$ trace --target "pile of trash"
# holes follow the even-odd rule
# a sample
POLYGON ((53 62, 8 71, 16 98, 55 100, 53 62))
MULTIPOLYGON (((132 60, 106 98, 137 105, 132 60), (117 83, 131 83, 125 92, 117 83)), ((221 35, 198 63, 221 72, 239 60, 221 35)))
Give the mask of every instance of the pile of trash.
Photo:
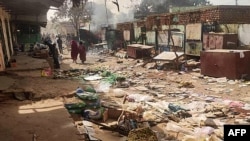
MULTIPOLYGON (((65 108, 67 109, 69 113, 78 114, 79 114, 83 115, 87 113, 85 110, 92 109, 96 109, 100 108, 100 99, 98 94, 94 93, 92 89, 86 89, 86 91, 85 91, 81 88, 77 88, 76 93, 75 91, 75 96, 77 97, 79 101, 75 103, 71 103, 65 104, 65 108)), ((99 114, 99 119, 100 118, 101 118, 100 116, 99 114)), ((94 117, 97 118, 98 118, 98 117, 94 117)), ((90 113, 89 111, 88 113, 90 113)))
MULTIPOLYGON (((76 93, 77 98, 81 99, 84 104, 78 114, 82 116, 85 124, 88 121, 101 127, 101 129, 119 133, 120 134, 126 136, 128 141, 163 140, 201 141, 223 141, 223 125, 228 124, 250 124, 250 104, 232 100, 213 95, 206 95, 193 92, 197 78, 193 78, 193 80, 185 81, 183 79, 179 79, 179 73, 172 75, 169 73, 168 78, 171 83, 161 80, 166 80, 161 76, 166 75, 160 71, 151 69, 151 70, 136 72, 134 72, 132 68, 128 71, 118 70, 116 74, 106 70, 93 74, 88 73, 84 78, 85 81, 95 81, 96 87, 90 91, 86 89, 76 93), (107 99, 103 99, 103 95, 110 97, 115 97, 117 101, 108 101, 107 99), (107 124, 111 118, 114 122, 107 124), (119 75, 123 73, 123 77, 119 75), (92 103, 88 102, 92 99, 92 103)), ((217 79, 207 78, 204 77, 204 85, 213 84, 226 84, 237 83, 241 84, 240 82, 230 81, 224 78, 217 79)), ((203 90, 213 91, 209 87, 203 90)), ((93 133, 87 135, 94 137, 93 133)), ((90 131, 86 131, 88 134, 90 131)))
MULTIPOLYGON (((89 87, 84 88, 78 87, 76 90, 74 96, 78 99, 73 102, 64 104, 66 108, 70 114, 76 114, 83 118, 83 123, 87 121, 98 125, 101 129, 119 133, 119 134, 129 138, 127 139, 131 141, 136 140, 143 141, 148 137, 152 138, 152 141, 157 141, 157 137, 155 133, 151 131, 149 122, 144 120, 142 116, 142 110, 140 106, 137 107, 132 110, 122 108, 121 104, 118 106, 113 103, 108 102, 102 99, 100 95, 104 93, 107 94, 111 92, 110 89, 113 86, 118 86, 116 84, 127 80, 125 78, 116 74, 112 73, 108 71, 104 71, 100 74, 88 75, 84 76, 84 80, 89 81, 99 81, 99 85, 95 88, 89 87), (133 136, 138 132, 144 132, 145 129, 145 133, 153 133, 151 134, 146 134, 140 137, 133 136), (115 121, 107 125, 108 120, 115 121)), ((134 97, 128 97, 126 92, 118 88, 111 90, 116 95, 122 95, 116 97, 123 98, 124 104, 127 99, 131 99, 134 97)), ((92 133, 88 134, 88 138, 94 138, 92 133)), ((83 133, 90 133, 89 132, 86 127, 83 133)))
MULTIPOLYGON (((119 133, 120 134, 125 136, 129 136, 129 140, 132 141, 136 140, 143 141, 148 137, 145 136, 152 136, 153 141, 157 141, 157 137, 155 135, 152 131, 148 131, 150 126, 147 124, 143 124, 147 121, 143 121, 141 115, 141 111, 137 109, 136 111, 129 111, 121 109, 116 109, 108 107, 105 103, 101 101, 100 97, 94 90, 89 88, 84 90, 81 88, 77 88, 75 93, 75 97, 79 98, 79 102, 71 103, 67 103, 65 104, 65 108, 67 109, 70 114, 76 114, 82 117, 84 121, 88 121, 100 126, 101 129, 119 133), (135 137, 136 132, 142 132, 142 130, 145 130, 144 134, 146 135, 139 137, 135 137), (105 124, 106 121, 111 119, 116 122, 110 125, 105 124), (152 133, 150 134, 145 134, 147 133, 152 133)), ((93 138, 93 137, 89 137, 91 136, 90 134, 88 138, 93 138)), ((86 133, 90 132, 86 130, 85 133, 86 133)))
POLYGON ((81 77, 80 78, 84 77, 85 73, 86 75, 86 70, 80 69, 72 69, 68 70, 55 70, 53 74, 53 78, 56 79, 68 79, 77 78, 81 77))

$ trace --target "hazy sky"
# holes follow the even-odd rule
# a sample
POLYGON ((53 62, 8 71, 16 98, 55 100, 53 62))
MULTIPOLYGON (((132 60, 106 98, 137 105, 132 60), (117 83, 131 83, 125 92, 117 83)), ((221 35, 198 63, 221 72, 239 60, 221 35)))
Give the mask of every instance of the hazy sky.
MULTIPOLYGON (((112 2, 116 0, 107 0, 107 4, 106 2, 107 7, 111 12, 115 14, 126 13, 130 13, 132 9, 134 4, 136 4, 140 2, 140 0, 118 0, 119 6, 119 8, 120 12, 118 12, 117 6, 112 2)), ((96 3, 102 5, 104 9, 105 7, 105 0, 87 0, 90 2, 96 3)), ((51 15, 52 17, 54 13, 54 10, 49 10, 47 15, 47 19, 50 19, 51 15)), ((105 14, 105 9, 104 11, 101 12, 105 14)))
MULTIPOLYGON (((118 1, 120 5, 120 12, 117 11, 117 7, 111 2, 114 0, 107 0, 107 8, 111 10, 114 13, 119 13, 121 12, 126 13, 131 10, 130 9, 134 3, 141 1, 139 0, 118 0, 118 1)), ((208 0, 214 5, 236 5, 236 0, 208 0)), ((250 5, 250 0, 238 0, 238 5, 250 5)), ((101 5, 105 6, 104 1, 106 0, 88 0, 99 4, 103 4, 101 5)), ((47 18, 50 19, 50 18, 53 14, 54 12, 53 10, 49 10, 48 13, 47 18)), ((104 10, 103 12, 105 12, 104 10)))
MULTIPOLYGON (((236 5, 236 0, 209 0, 212 4, 217 5, 236 5)), ((250 0, 238 0, 238 5, 250 5, 250 0)))

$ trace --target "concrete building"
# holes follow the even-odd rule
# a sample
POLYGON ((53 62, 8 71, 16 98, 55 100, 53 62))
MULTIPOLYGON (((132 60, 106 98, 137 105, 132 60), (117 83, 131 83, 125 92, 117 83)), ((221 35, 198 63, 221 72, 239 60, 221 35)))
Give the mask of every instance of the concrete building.
POLYGON ((0 0, 0 71, 4 71, 14 52, 14 47, 18 44, 24 44, 33 43, 41 38, 40 31, 40 27, 45 27, 47 22, 47 12, 51 6, 58 7, 63 4, 64 0, 42 0, 44 1, 36 0, 20 0, 16 1, 4 0, 0 0))

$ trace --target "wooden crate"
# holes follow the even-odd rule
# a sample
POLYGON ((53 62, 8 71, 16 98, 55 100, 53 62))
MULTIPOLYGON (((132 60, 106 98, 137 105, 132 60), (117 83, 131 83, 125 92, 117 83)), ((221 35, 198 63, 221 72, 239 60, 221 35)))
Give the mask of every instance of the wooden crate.
POLYGON ((229 79, 240 79, 244 76, 246 75, 250 76, 249 58, 250 60, 250 51, 248 50, 230 50, 220 49, 217 49, 213 50, 201 51, 201 74, 214 77, 226 77, 229 79), (241 54, 244 54, 244 57, 241 56, 241 54))
POLYGON ((153 48, 150 46, 143 45, 137 44, 131 44, 133 45, 128 45, 127 48, 127 53, 128 57, 139 59, 138 58, 150 57, 151 49, 153 48), (144 46, 146 47, 150 47, 152 48, 144 48, 144 46))

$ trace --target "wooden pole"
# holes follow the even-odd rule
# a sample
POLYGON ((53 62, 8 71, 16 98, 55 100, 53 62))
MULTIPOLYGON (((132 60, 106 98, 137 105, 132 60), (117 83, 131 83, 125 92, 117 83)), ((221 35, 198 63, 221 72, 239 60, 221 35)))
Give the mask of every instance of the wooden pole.
POLYGON ((105 0, 105 3, 106 15, 107 24, 109 24, 108 16, 107 5, 106 6, 107 0, 105 0))

